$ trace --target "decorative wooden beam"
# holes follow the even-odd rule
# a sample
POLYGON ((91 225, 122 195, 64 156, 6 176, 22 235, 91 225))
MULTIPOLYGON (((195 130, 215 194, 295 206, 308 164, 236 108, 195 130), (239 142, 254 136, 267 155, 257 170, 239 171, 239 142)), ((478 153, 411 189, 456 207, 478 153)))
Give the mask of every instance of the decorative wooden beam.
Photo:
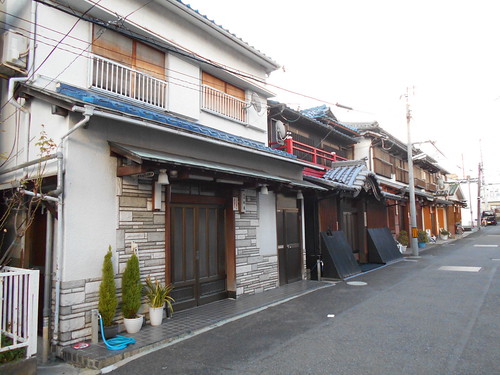
POLYGON ((117 169, 117 177, 127 176, 145 173, 147 172, 147 169, 142 165, 125 165, 123 166, 118 166, 117 169))

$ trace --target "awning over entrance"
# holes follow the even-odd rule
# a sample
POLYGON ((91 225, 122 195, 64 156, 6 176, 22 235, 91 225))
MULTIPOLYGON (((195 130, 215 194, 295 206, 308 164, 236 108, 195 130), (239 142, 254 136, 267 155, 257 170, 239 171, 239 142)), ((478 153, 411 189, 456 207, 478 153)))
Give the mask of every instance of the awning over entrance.
POLYGON ((302 181, 288 178, 285 178, 269 174, 264 171, 206 160, 199 159, 181 155, 167 153, 162 151, 147 149, 135 146, 119 144, 120 143, 109 142, 112 151, 127 158, 132 160, 140 165, 145 161, 160 163, 167 163, 173 165, 187 167, 191 167, 214 172, 219 172, 232 175, 246 177, 284 184, 288 184, 295 187, 319 190, 328 190, 324 188, 306 181, 302 181))

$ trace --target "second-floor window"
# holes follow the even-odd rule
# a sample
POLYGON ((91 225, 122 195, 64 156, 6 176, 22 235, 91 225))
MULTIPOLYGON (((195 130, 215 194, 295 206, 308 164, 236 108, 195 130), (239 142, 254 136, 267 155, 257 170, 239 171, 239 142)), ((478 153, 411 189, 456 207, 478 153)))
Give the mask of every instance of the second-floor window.
POLYGON ((240 122, 246 123, 247 119, 247 104, 245 101, 245 91, 242 89, 205 72, 202 72, 202 107, 204 109, 240 122))
POLYGON ((165 81, 165 53, 150 46, 113 31, 95 25, 93 29, 93 40, 92 44, 93 60, 92 86, 150 104, 165 108, 167 83, 165 81))
POLYGON ((374 173, 390 178, 392 177, 393 171, 394 157, 380 148, 373 148, 374 173))

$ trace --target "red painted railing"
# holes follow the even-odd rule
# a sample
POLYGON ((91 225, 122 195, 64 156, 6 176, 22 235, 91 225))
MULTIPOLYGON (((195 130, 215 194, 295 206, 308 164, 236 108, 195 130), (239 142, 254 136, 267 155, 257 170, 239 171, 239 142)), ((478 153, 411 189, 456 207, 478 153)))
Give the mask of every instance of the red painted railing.
MULTIPOLYGON (((291 154, 298 156, 299 160, 305 161, 318 166, 324 167, 326 170, 331 168, 331 162, 342 161, 349 160, 340 156, 339 156, 334 152, 329 152, 294 140, 290 137, 286 137, 282 146, 275 142, 270 144, 271 147, 282 150, 291 154)), ((319 173, 313 173, 313 169, 306 168, 303 173, 309 174, 308 171, 315 175, 319 173)), ((323 172, 318 174, 325 174, 323 172)))

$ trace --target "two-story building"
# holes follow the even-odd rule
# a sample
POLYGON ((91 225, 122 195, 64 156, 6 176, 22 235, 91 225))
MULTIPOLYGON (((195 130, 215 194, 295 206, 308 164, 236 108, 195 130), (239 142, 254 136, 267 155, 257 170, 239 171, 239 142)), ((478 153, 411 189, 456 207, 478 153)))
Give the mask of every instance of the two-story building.
MULTIPOLYGON (((355 158, 366 158, 370 169, 375 173, 388 200, 387 218, 389 227, 394 234, 398 234, 402 230, 410 231, 408 187, 409 181, 407 145, 382 128, 376 121, 372 123, 349 123, 349 125, 357 129, 362 136, 355 148, 355 158)), ((452 233, 455 233, 455 224, 461 219, 454 213, 459 212, 463 204, 460 200, 450 200, 445 185, 448 172, 433 159, 418 148, 412 148, 414 182, 416 202, 417 228, 426 230, 432 236, 438 236, 441 228, 446 229, 452 233)))
MULTIPOLYGON (((304 194, 305 222, 305 241, 308 266, 314 279, 317 274, 316 262, 319 255, 329 259, 325 245, 322 241, 322 234, 333 232, 341 236, 346 245, 333 250, 347 262, 364 264, 373 262, 374 257, 369 254, 375 250, 370 247, 368 228, 382 228, 387 226, 386 201, 375 174, 369 170, 365 159, 355 157, 355 150, 360 134, 356 129, 339 121, 326 105, 300 111, 289 108, 286 104, 269 101, 270 110, 269 121, 271 142, 276 148, 284 150, 320 169, 304 168, 304 179, 325 188, 324 191, 312 190, 304 194)), ((332 272, 331 268, 338 266, 331 262, 325 271, 337 278, 350 275, 340 272, 332 272)))
MULTIPOLYGON (((178 0, 141 2, 111 0, 96 2, 78 0, 43 2, 23 0, 6 0, 0 6, 6 31, 2 34, 1 95, 2 99, 0 147, 6 158, 0 169, 0 185, 6 197, 12 189, 24 189, 27 200, 34 196, 42 199, 31 229, 11 254, 12 265, 40 268, 45 285, 40 300, 40 311, 54 347, 60 348, 91 337, 91 310, 96 309, 103 257, 111 245, 119 295, 121 275, 133 250, 138 253, 142 278, 150 275, 173 285, 176 310, 224 298, 263 291, 304 277, 305 264, 301 194, 318 187, 304 180, 302 170, 311 165, 286 152, 269 147, 267 131, 267 99, 273 95, 262 83, 279 64, 178 0), (53 140, 58 149, 40 161, 40 133, 53 140), (41 177, 44 182, 42 190, 30 191, 30 181, 41 177)), ((10 229, 4 237, 4 245, 12 239, 10 229)), ((119 310, 114 320, 122 321, 119 310)))

